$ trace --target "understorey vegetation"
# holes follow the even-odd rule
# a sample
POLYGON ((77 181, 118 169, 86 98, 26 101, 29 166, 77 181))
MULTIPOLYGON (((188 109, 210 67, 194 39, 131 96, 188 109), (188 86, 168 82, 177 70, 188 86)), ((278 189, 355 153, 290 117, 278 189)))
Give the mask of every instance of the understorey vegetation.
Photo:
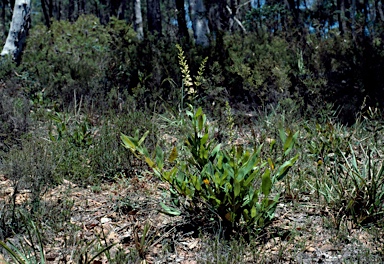
MULTIPOLYGON (((383 40, 379 37, 351 36, 338 34, 331 29, 327 38, 317 34, 292 32, 222 33, 207 47, 197 46, 187 39, 179 41, 147 32, 144 40, 139 39, 132 25, 112 16, 106 21, 92 15, 82 15, 72 21, 50 20, 49 26, 38 24, 31 28, 21 60, 17 65, 6 58, 1 58, 0 87, 0 262, 22 263, 308 263, 326 258, 333 263, 382 262, 384 258, 384 120, 383 40)), ((249 13, 247 28, 258 22, 256 13, 249 13)))

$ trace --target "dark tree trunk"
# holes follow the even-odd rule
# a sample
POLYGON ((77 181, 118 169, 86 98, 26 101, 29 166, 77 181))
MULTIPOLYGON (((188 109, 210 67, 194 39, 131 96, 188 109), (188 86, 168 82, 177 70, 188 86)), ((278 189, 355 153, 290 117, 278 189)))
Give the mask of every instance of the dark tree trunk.
POLYGON ((185 38, 187 42, 189 39, 189 34, 187 26, 186 19, 185 4, 184 0, 176 0, 177 17, 178 27, 178 36, 180 39, 185 38))
POLYGON ((384 13, 382 8, 382 4, 380 0, 379 2, 378 0, 374 3, 376 4, 376 9, 379 14, 380 18, 381 21, 384 22, 384 13))
POLYGON ((74 0, 69 0, 68 9, 68 20, 72 22, 74 21, 74 17, 75 7, 74 0))
POLYGON ((126 4, 126 0, 122 0, 119 6, 117 14, 118 19, 122 19, 121 20, 125 19, 126 4))
POLYGON ((160 4, 160 0, 147 0, 147 14, 148 28, 149 32, 153 33, 158 32, 161 36, 162 32, 161 15, 160 4))
POLYGON ((54 15, 53 11, 54 7, 54 5, 53 0, 49 0, 48 5, 48 10, 49 18, 52 19, 54 15))
POLYGON ((45 21, 45 24, 49 29, 50 25, 50 18, 47 7, 46 2, 45 0, 41 0, 41 4, 44 17, 45 21))
POLYGON ((351 30, 353 39, 355 40, 356 36, 356 16, 355 18, 356 12, 356 0, 352 0, 351 2, 351 6, 350 10, 351 14, 350 13, 351 21, 351 30))
POLYGON ((338 20, 339 28, 341 35, 344 35, 347 29, 346 28, 346 17, 345 0, 338 0, 337 3, 339 11, 338 16, 338 20))

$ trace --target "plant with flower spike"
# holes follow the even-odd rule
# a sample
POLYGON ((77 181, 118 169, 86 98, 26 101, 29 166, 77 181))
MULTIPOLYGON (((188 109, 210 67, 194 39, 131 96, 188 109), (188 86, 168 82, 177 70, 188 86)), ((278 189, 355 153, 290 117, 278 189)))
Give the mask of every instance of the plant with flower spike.
POLYGON ((277 169, 266 166, 269 162, 262 160, 260 153, 262 145, 252 151, 247 150, 240 146, 232 146, 229 150, 223 149, 221 144, 217 144, 210 135, 206 117, 201 108, 194 111, 192 106, 190 111, 186 112, 190 120, 193 129, 186 139, 185 144, 189 153, 186 158, 179 158, 177 149, 173 148, 168 158, 169 164, 165 166, 164 151, 158 146, 152 156, 142 144, 147 134, 140 138, 137 131, 135 138, 122 134, 121 138, 124 146, 140 158, 144 159, 158 177, 171 184, 173 192, 181 196, 188 198, 192 207, 199 206, 201 200, 219 216, 223 224, 229 230, 240 228, 242 222, 249 226, 256 225, 259 229, 271 222, 279 197, 279 193, 271 198, 273 184, 284 178, 297 159, 298 155, 285 162, 277 169), (169 167, 170 163, 174 165, 169 167))

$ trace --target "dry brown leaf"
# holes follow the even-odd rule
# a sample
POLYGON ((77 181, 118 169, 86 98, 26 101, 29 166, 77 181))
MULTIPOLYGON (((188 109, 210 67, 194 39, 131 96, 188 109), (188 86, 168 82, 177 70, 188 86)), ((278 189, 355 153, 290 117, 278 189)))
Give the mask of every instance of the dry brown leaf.
POLYGON ((311 253, 316 251, 317 250, 313 247, 311 246, 307 246, 309 247, 306 247, 305 251, 308 252, 310 252, 311 253))

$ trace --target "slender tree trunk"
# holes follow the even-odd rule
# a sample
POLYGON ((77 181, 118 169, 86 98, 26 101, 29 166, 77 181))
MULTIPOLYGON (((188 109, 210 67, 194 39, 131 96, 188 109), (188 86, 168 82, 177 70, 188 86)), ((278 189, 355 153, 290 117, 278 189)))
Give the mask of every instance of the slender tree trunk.
POLYGON ((177 17, 178 27, 178 36, 180 39, 185 38, 188 42, 189 38, 189 34, 186 21, 185 2, 184 0, 176 0, 177 17))
POLYGON ((74 22, 75 5, 74 0, 69 0, 68 9, 68 20, 72 22, 73 20, 74 22))
POLYGON ((5 25, 6 21, 5 23, 6 14, 5 9, 6 11, 7 0, 2 0, 2 8, 1 15, 2 27, 2 31, 5 33, 6 32, 5 27, 6 29, 5 25))
POLYGON ((143 40, 144 36, 143 29, 143 21, 142 17, 141 4, 140 0, 135 0, 134 8, 135 16, 135 24, 134 24, 137 35, 137 37, 140 41, 143 40))
POLYGON ((383 23, 384 21, 384 16, 383 9, 381 1, 376 1, 376 3, 377 9, 376 7, 378 14, 379 12, 380 19, 383 23))
POLYGON ((122 19, 121 20, 125 19, 126 4, 126 0, 122 0, 119 6, 117 14, 118 19, 122 19))
POLYGON ((54 7, 53 0, 49 0, 48 6, 49 18, 52 19, 53 17, 53 9, 54 7))
POLYGON ((60 12, 62 12, 61 7, 61 2, 62 1, 58 2, 56 6, 57 12, 57 20, 60 20, 61 18, 62 13, 60 12))
POLYGON ((1 53, 1 57, 10 54, 14 60, 18 62, 26 39, 31 22, 31 0, 18 0, 15 2, 12 19, 8 36, 5 44, 1 53))
POLYGON ((152 33, 156 32, 160 34, 161 36, 162 32, 161 12, 160 9, 160 0, 147 0, 147 14, 148 26, 148 30, 152 33))
POLYGON ((337 0, 338 8, 341 11, 338 14, 338 20, 339 28, 341 35, 344 35, 347 29, 346 20, 346 16, 345 11, 346 13, 345 4, 345 0, 337 0))
POLYGON ((82 2, 81 0, 77 0, 77 18, 83 14, 84 14, 84 11, 82 7, 82 2))
POLYGON ((49 29, 50 25, 50 18, 47 7, 46 2, 45 0, 41 0, 41 4, 44 17, 45 21, 45 24, 49 29))
POLYGON ((204 5, 203 0, 190 0, 190 11, 192 23, 192 25, 194 33, 195 42, 198 46, 199 45, 206 47, 209 46, 209 40, 208 36, 210 32, 208 25, 208 21, 206 13, 206 9, 204 5))
POLYGON ((355 40, 356 36, 356 23, 355 19, 356 11, 356 0, 352 0, 351 5, 350 11, 351 13, 351 30, 353 39, 355 40))

